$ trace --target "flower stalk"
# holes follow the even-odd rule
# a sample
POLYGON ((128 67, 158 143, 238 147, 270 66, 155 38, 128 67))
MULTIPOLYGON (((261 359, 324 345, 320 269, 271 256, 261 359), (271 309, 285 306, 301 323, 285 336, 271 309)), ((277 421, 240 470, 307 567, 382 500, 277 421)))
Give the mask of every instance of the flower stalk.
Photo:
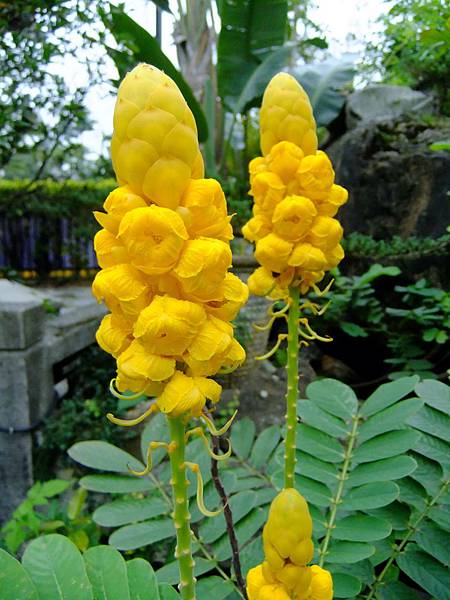
POLYGON ((181 417, 168 418, 171 445, 171 449, 169 453, 171 469, 171 481, 173 493, 173 518, 176 531, 177 541, 175 556, 178 562, 180 575, 179 591, 183 600, 195 600, 195 579, 193 571, 194 563, 191 550, 191 540, 190 519, 187 490, 189 483, 186 477, 185 454, 185 426, 181 417))
POLYGON ((294 286, 289 289, 290 295, 290 306, 288 314, 288 336, 287 361, 286 365, 287 373, 286 414, 285 462, 285 488, 291 488, 295 487, 294 481, 296 460, 296 429, 297 417, 298 383, 299 377, 298 370, 299 334, 298 328, 299 312, 299 288, 294 286))

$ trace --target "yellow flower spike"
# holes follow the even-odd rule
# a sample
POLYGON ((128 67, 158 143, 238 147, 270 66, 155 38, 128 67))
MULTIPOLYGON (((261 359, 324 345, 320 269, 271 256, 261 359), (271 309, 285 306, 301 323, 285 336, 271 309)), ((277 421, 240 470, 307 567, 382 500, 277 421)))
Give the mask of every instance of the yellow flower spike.
MULTIPOLYGON (((308 198, 301 196, 291 195, 283 199, 277 206, 274 211, 272 219, 273 229, 275 233, 287 241, 295 242, 303 238, 311 228, 310 237, 314 230, 315 225, 317 230, 316 237, 321 235, 320 239, 324 238, 323 233, 327 233, 330 228, 328 221, 324 224, 319 218, 315 219, 317 214, 317 210, 313 202, 308 198)), ((340 238, 329 247, 334 246, 340 238)), ((326 217, 321 218, 326 220, 326 217)))
POLYGON ((295 177, 296 173, 299 168, 304 157, 304 153, 299 147, 292 143, 287 141, 282 141, 272 147, 270 152, 266 157, 266 162, 270 171, 277 174, 283 182, 287 187, 295 177))
POLYGON ((208 429, 212 435, 219 437, 226 433, 231 426, 238 412, 236 409, 235 411, 229 420, 221 428, 217 429, 211 418, 204 413, 201 414, 200 417, 205 423, 208 429))
POLYGON ((297 181, 301 189, 307 197, 317 201, 322 201, 327 199, 332 191, 332 187, 334 182, 334 171, 331 162, 326 153, 319 150, 316 154, 305 157, 301 162, 296 174, 297 181))
POLYGON ((119 87, 114 116, 114 130, 111 146, 113 165, 120 185, 127 185, 137 194, 161 206, 175 209, 178 205, 190 179, 196 177, 203 177, 203 162, 200 155, 195 121, 188 106, 176 84, 164 73, 153 66, 140 64, 124 78, 119 87))
POLYGON ((293 244, 281 238, 274 233, 270 233, 256 243, 255 256, 260 264, 270 271, 280 273, 288 268, 288 264, 291 264, 290 258, 293 248, 293 244))
POLYGON ((213 517, 217 516, 223 512, 224 506, 215 511, 211 511, 207 509, 204 503, 203 487, 203 479, 201 473, 200 468, 198 464, 185 461, 184 465, 192 471, 196 475, 197 479, 197 504, 200 511, 203 514, 207 517, 213 517))
POLYGON ((106 229, 102 229, 97 232, 94 238, 94 248, 97 258, 98 263, 101 268, 106 268, 127 262, 129 258, 126 248, 116 236, 106 229))
POLYGON ((153 294, 151 283, 140 271, 131 265, 127 264, 122 264, 104 269, 97 273, 92 285, 92 290, 93 294, 99 302, 103 300, 110 310, 120 312, 132 319, 148 304, 153 294))
POLYGON ((139 477, 147 475, 151 471, 152 467, 152 451, 162 447, 166 448, 169 453, 170 451, 169 446, 171 445, 165 442, 161 442, 151 441, 148 445, 147 449, 146 458, 146 465, 143 471, 132 470, 128 465, 128 470, 134 475, 139 477))
POLYGON ((260 114, 261 149, 264 156, 268 154, 276 143, 282 141, 289 141, 301 148, 305 155, 316 153, 317 143, 316 126, 309 98, 299 83, 290 75, 286 73, 279 73, 271 79, 264 93, 260 114))
POLYGON ((201 437, 207 451, 210 457, 217 461, 227 460, 231 455, 232 451, 231 444, 229 439, 227 439, 228 446, 228 450, 224 454, 218 455, 213 452, 210 447, 209 442, 205 434, 205 433, 201 427, 197 427, 187 431, 185 437, 186 442, 190 437, 198 436, 201 437))
POLYGON ((133 193, 131 189, 125 185, 112 191, 108 196, 103 205, 105 212, 94 211, 94 216, 101 226, 116 236, 119 229, 120 221, 126 213, 135 208, 147 206, 147 202, 139 196, 133 193))
MULTIPOLYGON (((255 175, 253 179, 250 194, 254 196, 255 208, 257 207, 260 212, 270 218, 271 215, 277 204, 283 199, 285 192, 285 186, 279 176, 275 173, 265 171, 255 175)), ((257 214, 255 211, 255 217, 257 214)))
MULTIPOLYGON (((142 422, 149 416, 158 410, 156 403, 153 400, 149 407, 143 414, 138 417, 134 419, 121 419, 116 417, 111 413, 107 413, 107 419, 112 423, 121 426, 127 427, 131 427, 136 425, 142 422)), ((127 396, 127 401, 129 398, 127 396)))
POLYGON ((265 354, 264 355, 255 357, 256 360, 264 360, 271 357, 277 351, 280 346, 282 342, 288 338, 288 334, 279 334, 275 346, 269 351, 265 354))

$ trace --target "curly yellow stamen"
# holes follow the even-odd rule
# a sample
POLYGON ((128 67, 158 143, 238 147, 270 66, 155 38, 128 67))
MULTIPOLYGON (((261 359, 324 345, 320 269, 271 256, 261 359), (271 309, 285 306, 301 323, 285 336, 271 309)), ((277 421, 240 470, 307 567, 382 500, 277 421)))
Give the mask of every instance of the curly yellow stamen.
POLYGON ((288 335, 286 334, 279 334, 278 337, 277 341, 274 347, 269 351, 265 354, 261 356, 255 357, 256 360, 264 360, 272 356, 278 349, 283 341, 287 339, 288 335))
POLYGON ((280 318, 284 318, 287 322, 287 317, 285 313, 281 314, 278 314, 271 317, 267 324, 266 324, 262 326, 257 324, 253 324, 254 329, 258 330, 259 331, 265 331, 271 328, 276 319, 280 318))
POLYGON ((185 435, 185 441, 187 442, 190 437, 197 436, 201 437, 204 443, 208 453, 211 458, 218 461, 225 460, 231 456, 232 449, 230 441, 227 438, 228 448, 226 453, 219 455, 215 454, 211 449, 207 438, 202 428, 200 426, 195 428, 187 431, 185 435))
POLYGON ((129 471, 134 475, 139 476, 145 476, 151 471, 152 467, 152 451, 158 448, 163 447, 167 449, 169 453, 170 451, 169 446, 171 445, 165 442, 159 442, 153 441, 148 445, 146 457, 146 465, 143 471, 137 471, 132 469, 128 466, 129 471))
POLYGON ((273 310, 276 305, 278 302, 273 303, 268 309, 267 311, 267 315, 270 316, 280 316, 286 313, 289 309, 292 303, 290 298, 286 298, 286 305, 281 309, 277 311, 273 310))
POLYGON ((205 423, 209 431, 212 435, 220 437, 227 432, 234 420, 238 412, 236 409, 235 411, 229 420, 225 424, 222 428, 218 429, 215 426, 212 420, 204 412, 200 417, 205 423))
POLYGON ((137 393, 130 395, 126 395, 122 394, 115 388, 116 378, 114 378, 110 380, 109 389, 112 395, 121 400, 132 401, 137 399, 143 396, 145 396, 145 388, 141 391, 137 393))
POLYGON ((329 336, 321 336, 314 331, 310 326, 307 318, 301 318, 297 321, 306 328, 307 333, 306 333, 300 329, 299 331, 300 335, 306 339, 312 340, 316 340, 324 342, 330 342, 334 340, 329 336))
POLYGON ((209 511, 206 507, 204 503, 203 488, 203 480, 200 469, 198 464, 190 462, 185 462, 184 466, 190 469, 197 477, 197 504, 199 509, 201 513, 208 517, 214 517, 219 515, 223 510, 224 506, 215 511, 209 511))
POLYGON ((334 282, 334 279, 331 279, 330 281, 324 289, 325 290, 320 290, 320 288, 315 284, 312 285, 312 287, 317 296, 321 297, 327 294, 330 290, 334 282))
POLYGON ((111 413, 107 413, 107 417, 110 422, 121 426, 130 427, 136 425, 140 423, 153 413, 157 411, 157 406, 155 402, 152 402, 150 406, 143 414, 138 417, 134 419, 121 419, 116 417, 111 413))

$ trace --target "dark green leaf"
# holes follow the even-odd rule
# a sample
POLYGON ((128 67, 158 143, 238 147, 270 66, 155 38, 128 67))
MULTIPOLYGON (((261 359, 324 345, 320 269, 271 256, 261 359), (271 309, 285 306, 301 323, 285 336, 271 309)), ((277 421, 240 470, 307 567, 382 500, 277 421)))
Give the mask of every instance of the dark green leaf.
POLYGON ((259 536, 253 540, 240 551, 240 555, 241 565, 244 578, 250 569, 260 564, 265 560, 264 555, 262 543, 262 538, 263 537, 259 536))
POLYGON ((427 497, 426 490, 420 484, 409 477, 407 477, 397 482, 400 490, 400 501, 415 507, 416 508, 421 511, 426 507, 426 498, 427 497))
POLYGON ((0 548, 0 590, 2 590, 2 600, 38 600, 39 597, 35 586, 27 572, 17 560, 4 550, 0 548))
POLYGON ((390 582, 380 587, 377 593, 380 599, 381 600, 421 600, 421 596, 417 595, 415 591, 401 582, 396 581, 394 582, 390 582))
POLYGON ((88 549, 83 556, 85 563, 88 576, 92 586, 94 597, 97 600, 130 600, 127 575, 127 570, 125 562, 119 552, 110 546, 99 545, 88 549))
POLYGON ((393 529, 399 531, 407 529, 410 516, 410 509, 405 505, 396 501, 387 506, 369 510, 370 514, 386 520, 392 525, 393 529))
POLYGON ((358 514, 339 519, 333 531, 333 539, 362 542, 369 542, 385 538, 391 534, 392 528, 391 524, 386 520, 366 515, 358 514))
POLYGON ((392 406, 381 411, 372 416, 364 423, 360 426, 359 433, 359 438, 360 442, 366 441, 380 434, 393 430, 404 428, 408 419, 418 411, 423 405, 423 401, 417 398, 413 398, 398 402, 392 406))
MULTIPOLYGON (((154 415, 147 423, 142 433, 140 442, 142 458, 145 462, 146 460, 148 446, 151 441, 156 441, 169 442, 169 435, 166 416, 161 413, 160 414, 154 415)), ((152 451, 152 463, 154 468, 157 465, 167 456, 167 451, 163 448, 152 451)))
POLYGON ((335 439, 324 433, 314 428, 308 426, 304 424, 297 425, 296 440, 296 448, 324 461, 335 463, 339 463, 343 460, 344 452, 342 447, 335 439))
POLYGON ((387 482, 369 483, 353 489, 345 495, 339 508, 343 510, 363 510, 380 507, 389 504, 399 496, 399 488, 395 483, 388 481, 387 482))
POLYGON ((404 453, 418 443, 421 435, 418 431, 401 430, 395 431, 380 435, 358 446, 354 452, 353 457, 354 461, 358 463, 369 462, 375 461, 404 453))
MULTIPOLYGON (((257 532, 267 519, 268 507, 262 508, 255 508, 243 519, 235 527, 238 544, 241 546, 249 541, 253 535, 257 532)), ((232 553, 228 537, 229 536, 225 535, 222 538, 213 544, 214 555, 221 561, 227 560, 231 557, 232 553)))
POLYGON ((338 469, 336 464, 325 462, 309 454, 297 451, 296 453, 297 459, 295 470, 296 473, 327 484, 332 490, 337 483, 338 469))
POLYGON ((397 558, 397 562, 401 569, 414 581, 429 593, 434 596, 439 600, 449 600, 450 596, 450 575, 447 569, 429 555, 417 549, 414 544, 410 544, 405 551, 397 558))
MULTIPOLYGON (((157 580, 161 583, 176 584, 179 582, 180 576, 178 563, 175 561, 167 564, 160 568, 156 573, 157 580)), ((215 565, 213 561, 200 557, 196 557, 195 559, 194 573, 196 577, 213 569, 214 569, 215 565)))
POLYGON ((342 420, 326 412, 320 408, 311 400, 300 400, 297 404, 297 413, 303 421, 309 425, 334 437, 341 438, 345 438, 348 434, 348 428, 342 420))
POLYGON ((353 337, 368 337, 367 331, 360 326, 354 323, 344 321, 340 323, 340 328, 347 334, 353 337))
POLYGON ((76 546, 67 538, 58 534, 51 534, 33 540, 27 547, 22 559, 22 563, 36 587, 40 598, 47 600, 64 600, 68 597, 72 600, 92 600, 93 596, 91 585, 87 576, 83 560, 76 546))
POLYGON ((249 455, 252 447, 255 434, 255 423, 250 419, 246 418, 236 422, 232 427, 231 438, 231 442, 234 453, 242 460, 246 460, 249 455))
POLYGON ((367 399, 363 404, 359 414, 364 417, 369 417, 378 412, 387 408, 413 391, 420 378, 416 375, 414 376, 401 378, 389 383, 383 384, 376 389, 367 399))
POLYGON ((380 481, 396 480, 411 474, 415 469, 417 465, 416 461, 412 457, 401 455, 378 461, 368 463, 364 463, 358 466, 350 473, 347 483, 348 487, 380 481))
POLYGON ((93 520, 98 524, 105 527, 115 527, 139 521, 146 520, 170 512, 170 508, 167 503, 160 498, 154 497, 150 497, 142 499, 120 499, 103 505, 96 509, 93 515, 93 520))
POLYGON ((355 577, 351 575, 344 573, 336 572, 332 572, 334 593, 334 598, 354 598, 361 591, 362 585, 360 581, 355 577))
POLYGON ((102 493, 127 493, 147 491, 153 488, 154 484, 148 479, 144 477, 129 476, 123 475, 89 475, 81 478, 80 485, 87 490, 102 493))
POLYGON ((281 435, 279 427, 274 425, 264 430, 257 438, 251 452, 250 458, 250 462, 255 468, 260 469, 266 465, 271 455, 278 443, 281 435))
POLYGON ((222 600, 228 596, 234 589, 234 587, 231 581, 225 581, 222 577, 214 576, 200 579, 196 587, 196 595, 198 600, 222 600))
POLYGON ((444 383, 431 379, 427 379, 417 384, 415 390, 418 396, 422 398, 426 404, 446 414, 450 414, 450 387, 444 383))
POLYGON ((111 444, 101 441, 85 441, 74 444, 68 451, 69 456, 74 460, 87 467, 104 471, 121 472, 129 472, 129 469, 142 470, 145 466, 130 454, 111 444))
POLYGON ((327 378, 311 383, 306 390, 308 398, 310 399, 324 410, 335 416, 339 417, 344 420, 350 420, 356 414, 358 407, 358 401, 352 389, 348 386, 337 380, 327 378))
POLYGON ((441 466, 436 462, 416 453, 411 453, 411 454, 418 465, 412 474, 411 472, 411 478, 420 483, 427 491, 429 495, 433 496, 437 494, 441 486, 441 480, 443 476, 443 472, 441 466))
MULTIPOLYGON (((256 504, 257 497, 255 491, 248 490, 234 495, 230 498, 229 503, 233 516, 233 522, 236 524, 251 511, 256 504)), ((223 512, 215 517, 204 520, 199 527, 199 538, 204 542, 211 543, 221 537, 226 530, 226 524, 223 512)))
POLYGON ((414 539, 423 550, 448 567, 450 564, 450 554, 448 534, 429 520, 426 520, 421 522, 418 529, 414 535, 414 539))
POLYGON ((133 550, 173 536, 175 534, 172 519, 155 519, 147 522, 125 526, 115 531, 109 538, 109 544, 120 550, 133 550))
POLYGON ((355 563, 369 557, 374 554, 375 548, 371 545, 367 543, 340 541, 331 543, 331 545, 326 555, 326 561, 338 564, 355 563))
MULTIPOLYGON (((439 411, 431 407, 423 406, 421 410, 408 419, 408 424, 423 432, 428 433, 441 439, 447 442, 450 442, 450 417, 439 411)), ((449 453, 450 451, 450 445, 449 448, 449 453)))
POLYGON ((421 436, 412 447, 417 452, 435 461, 448 468, 450 465, 450 447, 448 443, 443 441, 438 438, 423 432, 421 436))

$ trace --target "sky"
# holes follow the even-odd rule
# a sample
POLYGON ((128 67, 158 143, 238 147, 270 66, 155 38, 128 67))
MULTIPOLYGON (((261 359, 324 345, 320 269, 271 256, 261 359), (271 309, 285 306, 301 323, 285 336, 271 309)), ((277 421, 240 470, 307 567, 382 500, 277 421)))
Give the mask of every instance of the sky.
MULTIPOLYGON (((375 22, 378 16, 385 11, 388 4, 385 0, 317 0, 317 5, 309 13, 312 20, 321 26, 327 38, 329 46, 328 52, 334 58, 339 58, 350 53, 356 55, 363 49, 367 40, 373 39, 379 27, 375 22)), ((94 124, 93 129, 82 134, 80 141, 89 149, 92 157, 101 153, 105 146, 103 137, 112 133, 112 120, 115 98, 111 93, 110 85, 94 87, 89 93, 88 102, 94 124)), ((154 35, 156 26, 155 7, 153 3, 145 0, 125 0, 125 6, 128 14, 138 23, 154 35)), ((175 47, 172 43, 173 19, 168 13, 162 12, 162 49, 172 62, 177 63, 175 47)), ((86 75, 81 64, 74 61, 67 70, 69 80, 74 86, 82 84, 86 75)), ((107 72, 107 76, 114 79, 118 76, 112 62, 107 72)), ((170 7, 175 11, 177 2, 173 0, 169 0, 170 7)))

